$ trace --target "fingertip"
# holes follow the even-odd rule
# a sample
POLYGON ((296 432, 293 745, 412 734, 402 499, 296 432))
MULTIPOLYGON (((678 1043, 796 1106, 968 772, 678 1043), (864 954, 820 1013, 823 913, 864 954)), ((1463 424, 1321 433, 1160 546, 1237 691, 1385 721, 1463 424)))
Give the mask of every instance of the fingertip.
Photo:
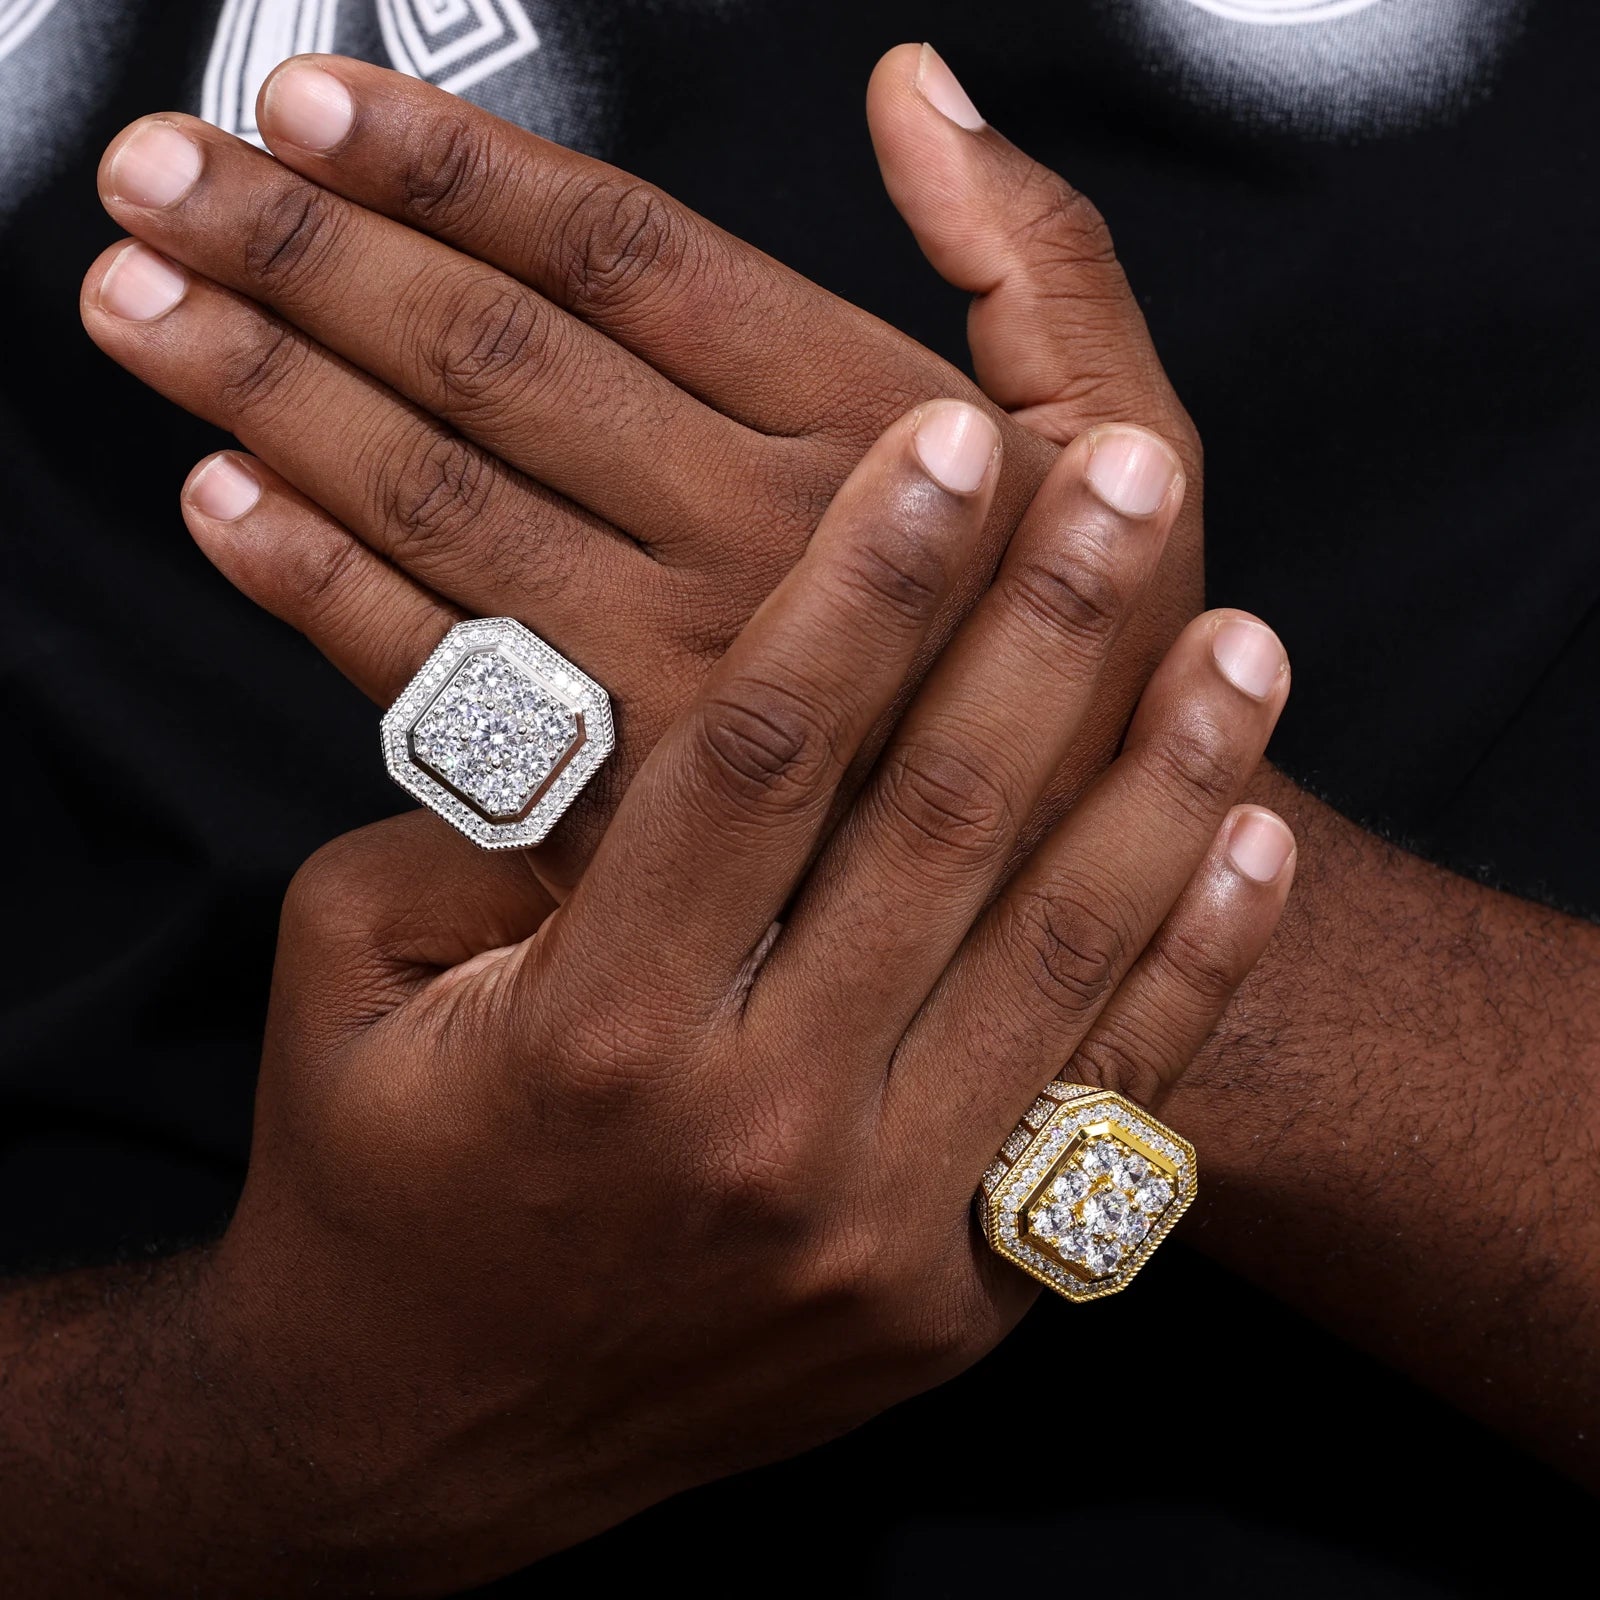
POLYGON ((933 110, 963 131, 974 132, 983 130, 987 124, 958 78, 936 49, 931 44, 925 43, 918 50, 913 85, 922 98, 933 110))
POLYGON ((913 448, 925 473, 950 494, 965 497, 976 495, 994 478, 1002 447, 999 431, 992 419, 978 407, 962 400, 940 399, 926 403, 914 412, 911 423, 913 448))
POLYGON ((1094 428, 1075 440, 1067 455, 1079 467, 1090 490, 1117 515, 1132 520, 1147 520, 1162 516, 1175 518, 1185 493, 1186 475, 1176 451, 1161 435, 1147 428, 1127 423, 1094 428))
POLYGON ((233 452, 217 452, 199 463, 187 478, 181 492, 182 505, 203 523, 227 525, 238 521, 258 506, 264 492, 264 483, 248 458, 233 452))
POLYGON ((1258 886, 1286 888, 1293 875, 1297 854, 1297 842, 1290 826, 1272 810, 1254 805, 1241 805, 1231 810, 1223 825, 1224 856, 1229 865, 1239 876, 1258 886))
POLYGON ((275 150, 282 145, 315 156, 335 155, 348 139, 356 123, 357 99, 341 68, 346 64, 343 57, 307 54, 291 58, 274 69, 261 86, 256 103, 257 124, 265 141, 275 150))
POLYGON ((1288 654, 1280 638, 1268 624, 1250 613, 1231 609, 1212 612, 1203 620, 1211 630, 1211 654, 1215 666, 1234 688, 1256 701, 1280 701, 1287 696, 1291 675, 1288 654))

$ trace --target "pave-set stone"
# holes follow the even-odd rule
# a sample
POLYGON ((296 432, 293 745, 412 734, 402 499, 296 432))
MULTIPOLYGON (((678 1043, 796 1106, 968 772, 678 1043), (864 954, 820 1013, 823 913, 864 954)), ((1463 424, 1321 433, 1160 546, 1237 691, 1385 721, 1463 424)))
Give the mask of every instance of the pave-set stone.
POLYGON ((526 847, 541 841, 612 749, 614 738, 610 703, 602 688, 534 634, 509 618, 463 623, 449 633, 382 722, 385 757, 392 776, 408 791, 485 848, 526 847))
POLYGON ((1194 1195, 1195 1154, 1191 1145, 1118 1094, 1057 1082, 1035 1103, 984 1178, 980 1198, 986 1239, 997 1252, 1071 1300, 1088 1300, 1114 1292, 1127 1284, 1186 1209, 1194 1195))

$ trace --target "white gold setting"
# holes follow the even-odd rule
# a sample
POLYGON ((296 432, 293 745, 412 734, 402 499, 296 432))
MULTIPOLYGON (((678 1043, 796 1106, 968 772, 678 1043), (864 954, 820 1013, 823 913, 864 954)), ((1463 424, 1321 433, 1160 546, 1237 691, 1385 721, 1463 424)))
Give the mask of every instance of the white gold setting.
POLYGON ((382 742, 387 769, 400 786, 483 848, 528 848, 543 840, 614 748, 614 726, 607 692, 534 633, 510 618, 462 622, 451 630, 382 719, 382 742))

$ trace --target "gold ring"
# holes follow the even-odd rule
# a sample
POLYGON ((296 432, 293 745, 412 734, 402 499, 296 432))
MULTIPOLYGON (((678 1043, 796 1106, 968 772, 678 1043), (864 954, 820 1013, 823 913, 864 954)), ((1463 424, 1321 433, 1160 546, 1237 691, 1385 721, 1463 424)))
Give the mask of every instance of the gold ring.
POLYGON ((1121 1095, 1108 1090, 1056 1081, 1050 1085, 1029 1110, 983 1177, 977 1199, 986 1241, 995 1252, 1068 1300, 1083 1302, 1114 1294, 1127 1285, 1193 1201, 1196 1187, 1196 1155, 1192 1145, 1121 1095))

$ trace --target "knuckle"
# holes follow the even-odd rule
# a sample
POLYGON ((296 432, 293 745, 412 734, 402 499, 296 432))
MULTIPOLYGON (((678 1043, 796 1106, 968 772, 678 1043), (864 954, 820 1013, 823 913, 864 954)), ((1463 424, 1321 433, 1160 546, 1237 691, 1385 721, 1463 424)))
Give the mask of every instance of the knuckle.
POLYGON ((1211 718, 1191 717, 1184 725, 1169 730, 1146 747, 1144 765, 1159 793, 1177 808, 1179 815, 1209 825, 1229 804, 1239 781, 1238 755, 1224 728, 1211 718))
POLYGON ((401 197, 406 213, 433 227, 448 231, 463 225, 480 212, 490 187, 495 163, 492 137, 478 130, 465 117, 447 114, 429 120, 421 137, 413 147, 400 175, 401 197))
POLYGON ((802 807, 826 787, 826 778, 836 767, 831 735, 812 697, 790 685, 770 680, 747 678, 706 702, 698 719, 698 744, 703 756, 702 764, 717 793, 737 807, 802 807))
POLYGON ((283 548, 291 590, 296 608, 301 616, 329 618, 337 614, 345 604, 350 585, 348 581, 363 549, 354 538, 339 536, 305 541, 288 541, 283 548))
POLYGON ((967 862, 987 861, 1002 852, 1016 830, 1017 821, 1004 784, 945 740, 926 740, 903 745, 889 755, 880 800, 899 830, 916 844, 919 861, 926 862, 930 851, 967 862))
POLYGON ((219 396, 230 418, 248 415, 255 418, 268 418, 281 403, 281 393, 305 364, 309 349, 291 327, 267 318, 259 318, 249 336, 228 344, 216 358, 219 396))
POLYGON ((1164 1081, 1162 1072, 1155 1062, 1155 1052, 1138 1039, 1121 1032, 1103 1032, 1095 1035, 1082 1043, 1069 1068, 1070 1080, 1090 1084, 1122 1094, 1137 1104, 1149 1106, 1159 1097, 1164 1081))
POLYGON ((1035 555, 1007 565, 1000 578, 1003 600, 1029 622, 1052 635, 1052 650, 1058 650, 1062 640, 1071 641, 1085 656, 1097 658, 1108 648, 1127 610, 1122 584, 1103 551, 1094 553, 1077 540, 1068 548, 1061 548, 1046 555, 1035 555))
POLYGON ((698 1179, 698 1188, 716 1214, 739 1225, 758 1220, 764 1232, 778 1231, 798 1236, 810 1230, 813 1212, 808 1154, 792 1127, 774 1109, 771 1114, 749 1120, 737 1135, 707 1150, 698 1179))
POLYGON ((488 522, 486 513, 494 479, 487 458, 459 438, 432 435, 403 456, 390 481, 382 487, 381 525, 386 526, 391 554, 403 564, 421 548, 456 542, 465 530, 472 529, 477 539, 488 522))
POLYGON ((1161 986, 1174 1009, 1181 1003, 1186 1013, 1193 1013, 1196 1003, 1208 1011, 1220 1011, 1243 977, 1239 955, 1233 941, 1223 938, 1206 939, 1180 926, 1170 926, 1150 953, 1156 974, 1170 980, 1161 986))
POLYGON ((336 248, 347 216, 342 204, 324 190, 310 183, 296 182, 280 189, 255 215, 245 238, 245 262, 250 277, 277 294, 292 290, 299 282, 316 275, 336 248))
POLYGON ((1013 207, 1015 239, 1030 259, 1046 264, 1116 266, 1116 255, 1111 232, 1101 212, 1084 194, 1055 173, 1035 165, 1022 177, 1013 207))
POLYGON ((857 547, 840 569, 837 579, 843 601, 850 610, 858 612, 863 604, 872 615, 888 614, 897 621, 920 627, 937 609, 946 591, 946 575, 943 564, 924 543, 910 538, 894 542, 878 539, 857 547))
POLYGON ((1022 968, 1036 989, 1051 1006, 1072 1015, 1085 1015, 1095 1010, 1114 987, 1128 951, 1128 938, 1112 918, 1092 908, 1093 893, 1085 887, 1064 879, 1046 888, 1037 888, 1021 896, 1012 912, 1012 939, 1022 954, 1022 968))
POLYGON ((604 312, 638 300, 652 283, 675 277, 693 266, 695 231, 672 203, 651 186, 629 179, 609 178, 584 186, 568 218, 566 261, 568 304, 579 310, 604 312))
POLYGON ((553 329, 551 320, 542 315, 536 301, 509 280, 492 273, 477 274, 451 292, 451 303, 440 318, 434 342, 432 370, 446 404, 456 411, 470 411, 490 402, 521 374, 542 364, 553 329))
POLYGON ((325 937, 362 923, 364 876, 352 836, 346 836, 321 846, 295 873, 286 891, 282 914, 283 926, 289 929, 325 937))

